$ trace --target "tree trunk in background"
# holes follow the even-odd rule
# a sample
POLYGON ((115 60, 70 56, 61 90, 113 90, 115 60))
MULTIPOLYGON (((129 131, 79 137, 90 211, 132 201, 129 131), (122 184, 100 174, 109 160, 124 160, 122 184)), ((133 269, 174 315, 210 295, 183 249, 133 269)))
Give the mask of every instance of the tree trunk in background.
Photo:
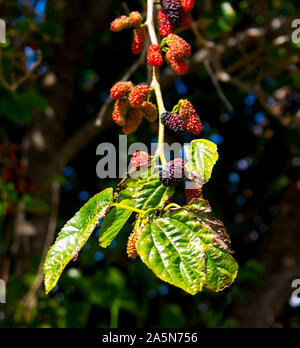
MULTIPOLYGON (((87 1, 75 0, 66 0, 64 10, 57 22, 63 27, 64 37, 64 42, 53 47, 53 60, 49 62, 50 85, 43 87, 43 92, 53 110, 45 115, 36 115, 23 144, 23 150, 28 172, 38 191, 46 184, 49 177, 61 173, 61 167, 68 163, 57 163, 56 158, 67 139, 64 129, 63 122, 67 117, 71 106, 75 99, 76 75, 77 68, 84 58, 84 52, 86 41, 107 23, 105 21, 108 16, 108 11, 112 0, 91 0, 87 1), (53 83, 51 86, 51 78, 53 83)), ((22 227, 15 237, 13 255, 13 263, 14 271, 18 274, 22 274, 27 266, 27 262, 32 255, 40 255, 46 238, 48 223, 48 216, 34 216, 29 219, 35 234, 33 238, 22 235, 22 227), (24 239, 28 242, 29 248, 24 248, 24 239)), ((51 206, 50 184, 40 198, 44 200, 51 206)), ((51 6, 56 2, 50 0, 47 6, 51 6)))
POLYGON ((279 207, 279 211, 263 241, 259 253, 259 261, 266 267, 266 273, 263 279, 263 283, 248 290, 248 304, 236 304, 234 316, 240 327, 253 328, 268 328, 277 326, 276 320, 282 314, 292 295, 292 281, 296 279, 300 279, 300 244, 299 240, 300 234, 300 215, 299 211, 300 193, 300 173, 298 173, 298 181, 288 189, 279 207))

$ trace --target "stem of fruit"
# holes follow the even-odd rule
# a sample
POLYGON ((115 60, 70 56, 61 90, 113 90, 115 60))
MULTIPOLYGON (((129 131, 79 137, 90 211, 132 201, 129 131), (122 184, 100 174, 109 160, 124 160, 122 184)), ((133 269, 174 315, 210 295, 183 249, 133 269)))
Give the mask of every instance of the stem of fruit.
POLYGON ((145 211, 138 209, 136 209, 132 207, 119 203, 114 203, 113 206, 123 209, 129 210, 136 213, 141 214, 141 215, 145 213, 145 211))
MULTIPOLYGON (((161 121, 161 116, 166 110, 164 104, 160 85, 159 80, 159 68, 153 68, 153 76, 152 80, 151 87, 155 92, 158 106, 159 114, 159 136, 158 145, 155 157, 160 158, 162 165, 165 166, 167 162, 165 157, 164 150, 164 127, 161 121)), ((150 38, 152 44, 158 45, 158 40, 157 35, 155 30, 153 14, 154 10, 154 0, 147 0, 147 6, 148 6, 146 23, 148 30, 150 38)))
POLYGON ((168 210, 172 208, 179 209, 182 207, 174 203, 173 203, 171 204, 170 204, 166 207, 163 209, 168 210))

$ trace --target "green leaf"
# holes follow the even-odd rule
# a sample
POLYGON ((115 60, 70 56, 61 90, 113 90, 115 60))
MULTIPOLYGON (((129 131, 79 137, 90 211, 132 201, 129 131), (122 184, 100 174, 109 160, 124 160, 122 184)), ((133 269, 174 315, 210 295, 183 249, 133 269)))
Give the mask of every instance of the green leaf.
POLYGON ((187 159, 186 168, 186 174, 189 179, 193 179, 202 184, 206 183, 210 180, 212 173, 213 168, 219 158, 217 145, 207 140, 201 139, 203 140, 195 140, 185 147, 185 151, 187 159))
POLYGON ((223 290, 230 286, 236 278, 238 270, 238 266, 230 254, 225 250, 217 246, 208 250, 205 255, 206 263, 205 261, 206 267, 205 271, 206 277, 205 288, 211 291, 218 292, 223 290))
POLYGON ((55 287, 66 265, 74 258, 76 258, 79 252, 85 244, 95 228, 100 219, 104 217, 113 200, 113 189, 108 189, 95 196, 90 200, 83 207, 65 226, 60 233, 54 245, 50 250, 47 256, 44 267, 45 277, 45 286, 47 294, 55 287))
POLYGON ((150 176, 136 179, 132 178, 126 180, 123 184, 124 190, 120 192, 118 199, 118 203, 126 199, 133 199, 135 202, 135 208, 145 211, 149 209, 157 209, 163 207, 166 201, 172 197, 174 193, 174 187, 167 187, 162 184, 157 174, 156 176, 150 176))
MULTIPOLYGON (((163 186, 159 179, 158 175, 151 176, 151 169, 139 173, 139 177, 132 177, 128 178, 121 183, 121 190, 116 201, 129 207, 144 211, 157 209, 162 208, 165 203, 174 193, 174 189, 163 186)), ((103 223, 100 230, 100 246, 105 248, 111 244, 123 227, 133 213, 130 209, 124 209, 120 207, 114 207, 109 213, 103 223)))
MULTIPOLYGON (((110 245, 124 226, 132 214, 133 212, 129 210, 117 207, 114 207, 109 213, 106 217, 101 226, 100 231, 100 237, 99 241, 101 247, 106 248, 110 245)), ((121 202, 122 204, 130 207, 135 207, 135 202, 131 200, 126 200, 121 202)))
MULTIPOLYGON (((194 295, 202 291, 204 287, 216 292, 220 291, 231 285, 237 276, 238 266, 231 254, 230 249, 230 241, 223 224, 205 213, 200 218, 194 207, 194 210, 190 212, 189 207, 186 207, 167 212, 163 217, 151 219, 150 221, 140 220, 137 224, 136 228, 140 234, 137 247, 138 252, 143 262, 154 272, 156 276, 165 281, 182 289, 188 293, 194 295)), ((202 202, 199 210, 203 209, 204 203, 202 202)))

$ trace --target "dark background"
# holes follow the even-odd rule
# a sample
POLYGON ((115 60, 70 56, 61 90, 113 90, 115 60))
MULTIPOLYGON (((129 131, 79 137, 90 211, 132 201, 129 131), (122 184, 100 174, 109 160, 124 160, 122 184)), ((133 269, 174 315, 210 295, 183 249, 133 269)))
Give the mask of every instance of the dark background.
MULTIPOLYGON (((127 11, 138 10, 145 14, 146 1, 90 0, 64 0, 0 1, 0 14, 7 24, 7 44, 0 46, 0 222, 0 277, 7 282, 7 305, 0 305, 0 327, 184 327, 188 328, 229 327, 300 327, 299 306, 291 300, 293 279, 300 279, 300 222, 299 211, 300 189, 300 97, 299 46, 291 42, 291 20, 300 17, 300 5, 293 1, 267 0, 219 1, 197 1, 192 15, 205 42, 200 43, 190 28, 180 34, 193 46, 189 75, 182 77, 175 76, 166 66, 162 69, 161 82, 166 106, 170 109, 182 98, 189 98, 197 109, 204 125, 203 137, 219 144, 220 159, 215 168, 211 182, 205 187, 204 196, 210 201, 216 216, 224 222, 229 232, 240 268, 238 279, 232 287, 220 294, 203 293, 193 297, 160 281, 139 261, 130 261, 126 254, 126 243, 131 227, 129 222, 108 250, 100 250, 95 232, 81 253, 78 262, 67 267, 56 289, 47 298, 41 286, 43 257, 60 229, 90 197, 104 188, 117 186, 118 180, 100 181, 96 175, 96 147, 103 142, 118 143, 118 136, 122 131, 111 122, 111 103, 106 103, 111 86, 123 76, 137 59, 130 53, 131 33, 126 31, 118 34, 109 31, 110 21, 127 11), (220 94, 219 87, 233 107, 233 112, 220 94), (95 118, 101 121, 99 126, 95 126, 95 118), (27 74, 37 61, 35 69, 27 74)), ((149 127, 146 122, 136 134, 129 136, 129 143, 140 141, 149 144, 157 137, 157 124, 149 127)), ((141 63, 129 78, 136 84, 147 80, 147 66, 141 63)), ((167 141, 179 141, 168 133, 167 141)), ((176 199, 184 201, 183 189, 176 199)), ((183 138, 182 143, 193 139, 183 138)))

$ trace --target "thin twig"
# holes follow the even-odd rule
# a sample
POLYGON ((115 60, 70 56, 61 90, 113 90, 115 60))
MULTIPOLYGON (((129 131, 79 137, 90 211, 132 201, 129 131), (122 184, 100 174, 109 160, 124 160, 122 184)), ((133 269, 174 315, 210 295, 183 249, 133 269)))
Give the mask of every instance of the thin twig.
MULTIPOLYGON (((166 111, 162 95, 161 88, 159 80, 159 68, 153 68, 153 75, 151 84, 151 88, 155 91, 159 112, 159 136, 158 145, 157 149, 156 156, 160 158, 163 166, 167 163, 164 152, 164 138, 165 128, 161 121, 161 115, 166 111)), ((151 43, 156 45, 158 44, 158 40, 154 24, 154 0, 147 0, 147 4, 148 8, 147 13, 147 18, 146 25, 147 25, 151 43)))
POLYGON ((30 311, 35 307, 37 300, 37 294, 41 286, 43 281, 44 267, 44 263, 49 249, 54 240, 55 236, 58 214, 60 195, 60 184, 56 182, 52 184, 51 190, 52 196, 51 211, 49 219, 48 230, 46 238, 44 243, 42 256, 38 271, 36 275, 35 280, 33 284, 25 296, 23 302, 25 309, 24 315, 25 319, 29 319, 30 311))
POLYGON ((12 84, 9 84, 6 80, 3 73, 1 55, 0 58, 0 81, 2 84, 4 88, 11 92, 15 92, 19 87, 22 84, 31 77, 31 76, 40 64, 41 64, 42 60, 42 54, 40 50, 38 50, 37 53, 37 59, 32 68, 27 70, 24 75, 12 84))
POLYGON ((205 59, 204 61, 204 65, 206 70, 209 75, 214 86, 220 98, 223 102, 229 111, 233 113, 234 109, 232 105, 227 98, 221 88, 217 78, 213 71, 209 62, 208 59, 205 59))

